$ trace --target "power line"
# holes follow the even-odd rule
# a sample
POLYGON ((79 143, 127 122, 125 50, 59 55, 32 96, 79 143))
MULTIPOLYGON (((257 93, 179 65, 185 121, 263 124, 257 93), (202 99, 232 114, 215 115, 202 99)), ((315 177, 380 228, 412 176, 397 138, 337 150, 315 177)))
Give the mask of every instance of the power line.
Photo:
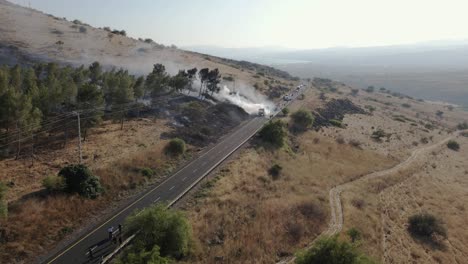
MULTIPOLYGON (((42 129, 31 134, 36 135, 63 127, 67 126, 77 121, 73 120, 69 122, 65 124, 57 125, 59 126, 50 127, 46 129, 42 129)), ((135 107, 131 107, 123 109, 109 113, 109 115, 128 111, 145 107, 144 105, 142 105, 135 107)), ((21 142, 26 139, 28 139, 32 136, 26 136, 7 143, 3 145, 0 145, 0 148, 2 148, 15 143, 21 142)), ((99 111, 98 107, 93 109, 87 110, 87 114, 93 113, 94 112, 99 111)), ((89 117, 79 118, 82 120, 86 120, 94 118, 94 116, 87 116, 89 117)), ((11 137, 16 135, 18 134, 13 134, 15 135, 11 135, 11 137)), ((61 120, 58 121, 54 123, 57 123, 61 120)), ((64 120, 68 118, 64 118, 63 121, 64 120)), ((106 113, 103 114, 106 115, 106 113)), ((126 104, 121 104, 124 105, 126 104)))

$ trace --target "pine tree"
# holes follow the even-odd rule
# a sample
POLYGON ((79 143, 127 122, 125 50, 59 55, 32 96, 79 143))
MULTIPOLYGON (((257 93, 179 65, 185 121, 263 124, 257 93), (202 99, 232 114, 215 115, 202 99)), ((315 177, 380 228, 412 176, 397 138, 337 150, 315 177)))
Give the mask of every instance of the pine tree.
POLYGON ((115 88, 112 95, 112 101, 115 107, 112 107, 113 111, 115 111, 114 117, 120 119, 121 125, 121 129, 123 129, 123 122, 128 110, 124 110, 129 107, 126 105, 134 100, 133 82, 131 78, 126 71, 121 70, 117 73, 116 77, 118 81, 118 84, 115 88))

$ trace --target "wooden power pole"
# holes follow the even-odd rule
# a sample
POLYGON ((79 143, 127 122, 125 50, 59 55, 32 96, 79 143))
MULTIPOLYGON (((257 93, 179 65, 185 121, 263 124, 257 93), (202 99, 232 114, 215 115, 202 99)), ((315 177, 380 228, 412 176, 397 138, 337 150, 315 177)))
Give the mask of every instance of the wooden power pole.
POLYGON ((77 115, 78 127, 78 131, 79 147, 79 163, 82 164, 82 151, 81 134, 80 120, 80 116, 79 112, 75 112, 77 111, 73 112, 77 115))

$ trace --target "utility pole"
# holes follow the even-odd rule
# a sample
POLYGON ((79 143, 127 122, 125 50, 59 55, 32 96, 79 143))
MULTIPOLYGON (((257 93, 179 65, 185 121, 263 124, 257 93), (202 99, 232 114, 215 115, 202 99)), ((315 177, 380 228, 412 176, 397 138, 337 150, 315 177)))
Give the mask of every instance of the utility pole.
POLYGON ((31 137, 32 144, 31 149, 31 166, 34 167, 34 134, 32 134, 31 137))
POLYGON ((80 115, 79 112, 74 111, 73 113, 77 115, 78 127, 78 131, 79 147, 79 162, 81 165, 82 161, 82 152, 81 135, 80 119, 80 115))

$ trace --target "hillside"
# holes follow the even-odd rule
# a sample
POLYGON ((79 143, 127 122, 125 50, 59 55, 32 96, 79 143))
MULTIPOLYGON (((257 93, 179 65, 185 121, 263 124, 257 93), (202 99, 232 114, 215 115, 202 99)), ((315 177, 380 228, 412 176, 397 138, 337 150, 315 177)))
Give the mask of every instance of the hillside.
POLYGON ((0 263, 31 263, 78 236, 150 187, 158 184, 180 167, 195 158, 230 131, 250 118, 249 114, 256 113, 260 107, 271 106, 297 84, 297 80, 284 72, 258 64, 229 60, 181 50, 174 47, 165 47, 154 42, 128 38, 120 32, 94 28, 80 21, 69 21, 0 0, 0 159, 0 207, 2 214, 0 218, 0 263), (80 159, 77 112, 80 113, 82 163, 97 176, 105 192, 96 199, 87 199, 76 194, 66 194, 53 188, 61 185, 53 180, 62 168, 78 163, 80 159), (216 73, 214 90, 199 94, 203 85, 198 74, 188 77, 186 70, 208 68, 210 73, 216 73), (184 154, 180 156, 169 156, 166 147, 176 137, 185 141, 184 154))
MULTIPOLYGON (((428 55, 444 59, 443 65, 465 65, 466 52, 464 46, 447 58, 443 50, 420 52, 412 48, 397 54, 386 48, 324 52, 292 52, 274 48, 264 55, 295 62, 306 59, 307 64, 288 64, 284 67, 305 78, 301 80, 282 70, 229 56, 211 55, 159 44, 157 40, 129 38, 124 29, 96 28, 83 21, 61 18, 0 0, 0 263, 34 263, 52 259, 53 263, 98 262, 126 240, 136 237, 116 261, 158 259, 172 263, 293 263, 297 253, 306 250, 320 238, 334 235, 360 252, 381 263, 464 263, 468 254, 468 232, 465 227, 468 199, 468 115, 457 106, 429 101, 425 98, 464 103, 466 99, 464 67, 452 75, 431 66, 407 73, 401 63, 414 67, 434 63, 428 55), (432 215, 441 223, 440 233, 419 234, 410 228, 411 218, 424 213, 432 215), (157 204, 165 213, 148 213, 140 210, 157 204), (361 79, 362 68, 373 72, 375 78, 361 79), (157 218, 169 211, 178 217, 161 221, 157 218), (381 73, 375 62, 394 65, 381 73), (133 222, 139 215, 151 221, 133 222), (425 85, 404 86, 414 81, 425 85), (326 60, 344 66, 326 65, 326 60), (164 251, 174 246, 180 249, 164 251)), ((261 50, 253 49, 248 51, 252 58, 261 50)), ((240 56, 241 50, 227 50, 240 56)))
POLYGON ((165 47, 152 41, 137 40, 101 29, 94 28, 80 21, 74 20, 73 22, 37 11, 1 1, 0 6, 0 62, 21 63, 36 59, 48 61, 56 61, 78 65, 83 64, 87 65, 95 61, 110 67, 122 67, 136 74, 145 74, 151 71, 153 64, 158 63, 164 64, 169 73, 174 74, 180 69, 186 69, 195 67, 202 68, 218 68, 222 73, 232 75, 252 85, 256 83, 251 74, 257 71, 276 74, 281 72, 281 77, 292 78, 289 74, 256 64, 248 69, 242 71, 239 66, 232 67, 233 63, 205 55, 188 52, 172 47, 165 47))
POLYGON ((350 240, 346 232, 353 227, 360 233, 359 249, 381 263, 463 263, 467 251, 466 232, 461 222, 468 216, 465 209, 467 181, 468 138, 461 136, 454 130, 457 124, 468 119, 463 111, 402 96, 394 96, 385 91, 367 92, 325 79, 315 79, 303 98, 291 104, 290 115, 277 117, 287 124, 288 134, 283 147, 276 149, 263 145, 259 137, 197 189, 193 196, 180 205, 189 215, 200 250, 187 263, 217 263, 221 260, 227 263, 290 263, 292 256, 310 245, 320 236, 338 234, 342 240, 350 240), (435 247, 410 235, 407 229, 408 217, 421 212, 431 213, 443 220, 449 234, 440 247, 435 247), (312 127, 302 132, 295 131, 291 114, 298 110, 303 110, 313 113, 315 121, 312 127), (446 148, 447 138, 454 139, 462 146, 458 152, 446 148), (275 163, 282 168, 277 176, 270 172, 275 163), (335 198, 336 188, 341 188, 341 195, 335 198), (375 138, 379 131, 383 132, 382 138, 375 138), (438 111, 444 111, 442 118, 437 115, 438 111), (356 107, 365 111, 356 111, 356 107))

